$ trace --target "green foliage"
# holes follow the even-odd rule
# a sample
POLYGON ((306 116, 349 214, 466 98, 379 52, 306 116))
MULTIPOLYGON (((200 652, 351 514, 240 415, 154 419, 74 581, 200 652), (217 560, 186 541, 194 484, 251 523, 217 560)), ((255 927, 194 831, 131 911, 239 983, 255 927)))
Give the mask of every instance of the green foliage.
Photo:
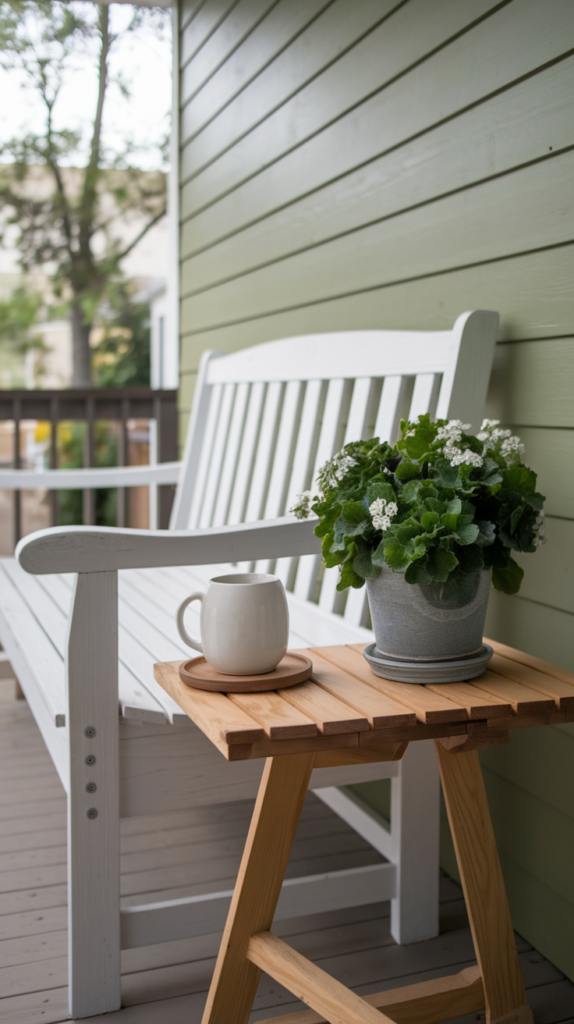
POLYGON ((543 512, 544 497, 536 491, 536 474, 521 462, 523 447, 519 439, 499 428, 498 421, 485 420, 478 435, 469 434, 470 427, 458 421, 431 421, 427 414, 414 423, 401 422, 401 439, 393 446, 375 439, 350 443, 323 467, 318 476, 318 495, 302 495, 292 511, 301 518, 313 513, 320 518, 315 533, 323 538, 323 556, 328 567, 340 565, 341 578, 337 589, 362 586, 365 579, 376 577, 384 566, 405 575, 406 582, 427 587, 427 598, 456 606, 471 599, 478 569, 493 569, 493 586, 508 594, 517 593, 524 573, 511 556, 511 550, 533 552, 545 539, 543 512))
MULTIPOLYGON (((68 469, 82 467, 86 425, 82 422, 61 422, 58 431, 58 467, 68 469)), ((117 435, 106 421, 96 421, 94 428, 94 463, 97 468, 116 466, 118 461, 117 435)), ((61 526, 81 525, 83 521, 82 507, 83 495, 81 490, 58 490, 59 520, 61 526)), ((115 488, 98 488, 95 492, 95 513, 96 525, 107 526, 116 526, 117 492, 115 488)))
POLYGON ((0 302, 0 341, 11 343, 25 351, 30 345, 32 341, 31 334, 31 329, 36 322, 38 311, 42 303, 42 298, 38 293, 30 292, 24 288, 17 288, 8 299, 0 302))
POLYGON ((128 287, 123 284, 112 291, 111 299, 100 316, 101 324, 101 336, 93 352, 92 360, 94 383, 100 387, 150 386, 150 326, 149 305, 145 303, 137 303, 133 301, 128 287))

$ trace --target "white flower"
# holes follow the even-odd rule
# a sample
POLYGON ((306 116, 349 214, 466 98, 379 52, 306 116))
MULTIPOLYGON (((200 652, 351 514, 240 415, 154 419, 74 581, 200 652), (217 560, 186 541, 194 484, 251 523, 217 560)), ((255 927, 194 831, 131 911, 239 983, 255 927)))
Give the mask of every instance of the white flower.
POLYGON ((481 456, 467 448, 463 453, 460 449, 453 449, 447 455, 446 448, 445 451, 445 455, 450 458, 450 465, 454 467, 460 465, 466 464, 478 468, 483 465, 483 460, 481 456))
POLYGON ((288 510, 290 514, 294 515, 298 518, 318 518, 312 510, 311 506, 317 499, 310 489, 297 495, 294 502, 293 506, 288 510))
POLYGON ((382 498, 378 498, 373 501, 369 507, 369 511, 372 517, 379 515, 379 516, 384 514, 384 511, 387 504, 386 499, 382 498))
POLYGON ((342 480, 349 470, 357 464, 356 460, 351 455, 338 456, 337 464, 334 471, 338 480, 342 480))
POLYGON ((536 548, 541 546, 546 543, 547 539, 545 514, 542 510, 536 517, 534 528, 534 538, 533 542, 536 548))
POLYGON ((500 421, 496 420, 487 419, 485 418, 481 425, 481 431, 490 431, 499 425, 500 421))
POLYGON ((397 514, 398 508, 396 502, 388 502, 383 498, 378 498, 373 501, 369 507, 369 511, 372 517, 372 522, 375 529, 384 531, 388 529, 391 525, 392 518, 397 514))
POLYGON ((500 450, 503 457, 508 457, 514 454, 523 454, 525 450, 525 447, 518 436, 514 435, 503 439, 500 450))
POLYGON ((467 433, 471 428, 471 424, 466 424, 459 420, 450 420, 446 426, 438 428, 436 440, 446 440, 447 446, 457 443, 461 440, 463 433, 467 433))
POLYGON ((340 481, 342 481, 348 472, 352 467, 357 465, 357 461, 351 456, 342 451, 336 454, 323 468, 321 472, 324 476, 323 481, 324 485, 328 488, 337 486, 340 481))
POLYGON ((391 525, 391 518, 386 515, 381 516, 376 514, 373 518, 373 525, 376 529, 384 531, 388 529, 391 525))
POLYGON ((519 437, 511 434, 510 429, 502 429, 497 426, 499 421, 484 421, 488 426, 488 430, 477 435, 479 439, 484 442, 483 453, 483 457, 489 451, 495 451, 499 448, 499 453, 503 458, 510 459, 523 454, 525 450, 524 445, 519 437))

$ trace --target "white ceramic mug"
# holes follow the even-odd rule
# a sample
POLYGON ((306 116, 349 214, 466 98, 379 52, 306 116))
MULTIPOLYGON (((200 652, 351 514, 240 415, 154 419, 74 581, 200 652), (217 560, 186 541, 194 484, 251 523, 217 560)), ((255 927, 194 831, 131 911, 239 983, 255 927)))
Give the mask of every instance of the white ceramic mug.
POLYGON ((236 675, 263 674, 273 671, 286 653, 289 633, 289 616, 284 586, 276 576, 265 574, 251 573, 226 575, 211 579, 204 593, 193 593, 182 602, 177 613, 177 624, 180 635, 186 644, 203 654, 208 662, 220 673, 236 675), (201 643, 189 636, 184 625, 184 612, 193 600, 200 600, 202 604, 200 619, 201 643))

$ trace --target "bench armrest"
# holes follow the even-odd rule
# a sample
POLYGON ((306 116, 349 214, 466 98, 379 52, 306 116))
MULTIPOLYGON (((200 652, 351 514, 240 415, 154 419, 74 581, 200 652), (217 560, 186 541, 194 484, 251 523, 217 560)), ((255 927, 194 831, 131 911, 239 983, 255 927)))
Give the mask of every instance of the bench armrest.
POLYGON ((151 465, 105 468, 71 469, 56 469, 39 471, 18 469, 0 470, 0 489, 28 489, 45 488, 50 490, 71 489, 92 489, 112 487, 123 487, 146 486, 152 484, 162 485, 178 483, 181 466, 181 462, 168 462, 151 465))
POLYGON ((279 519, 189 531, 156 531, 112 528, 76 527, 57 527, 33 533, 21 540, 16 549, 16 556, 23 568, 32 574, 105 572, 112 570, 236 562, 320 553, 321 541, 313 534, 317 520, 297 520, 289 517, 279 519))

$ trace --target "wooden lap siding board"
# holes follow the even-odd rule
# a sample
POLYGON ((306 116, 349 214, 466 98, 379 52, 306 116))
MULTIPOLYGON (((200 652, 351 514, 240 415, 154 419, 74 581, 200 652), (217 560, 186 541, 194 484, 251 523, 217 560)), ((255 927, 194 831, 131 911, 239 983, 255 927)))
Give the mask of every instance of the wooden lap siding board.
MULTIPOLYGON (((491 596, 488 625, 490 636, 574 669, 572 575, 574 568, 573 478, 574 462, 574 305, 571 283, 574 276, 573 169, 574 6, 567 0, 510 0, 506 3, 414 0, 375 2, 261 3, 183 6, 181 45, 181 421, 187 419, 200 353, 207 347, 229 351, 275 338, 321 331, 382 328, 445 329, 464 308, 500 309, 501 325, 487 412, 521 433, 547 499, 549 544, 533 557, 521 559, 527 574, 520 597, 491 596)), ((514 736, 511 745, 481 754, 516 928, 570 976, 574 977, 574 899, 568 866, 574 854, 574 803, 568 788, 574 754, 574 727, 566 725, 538 731, 530 757, 531 732, 514 736), (505 827, 504 807, 515 806, 514 831, 505 827)), ((203 515, 223 522, 232 479, 203 515)), ((284 395, 293 416, 302 414, 295 394, 284 395)))

